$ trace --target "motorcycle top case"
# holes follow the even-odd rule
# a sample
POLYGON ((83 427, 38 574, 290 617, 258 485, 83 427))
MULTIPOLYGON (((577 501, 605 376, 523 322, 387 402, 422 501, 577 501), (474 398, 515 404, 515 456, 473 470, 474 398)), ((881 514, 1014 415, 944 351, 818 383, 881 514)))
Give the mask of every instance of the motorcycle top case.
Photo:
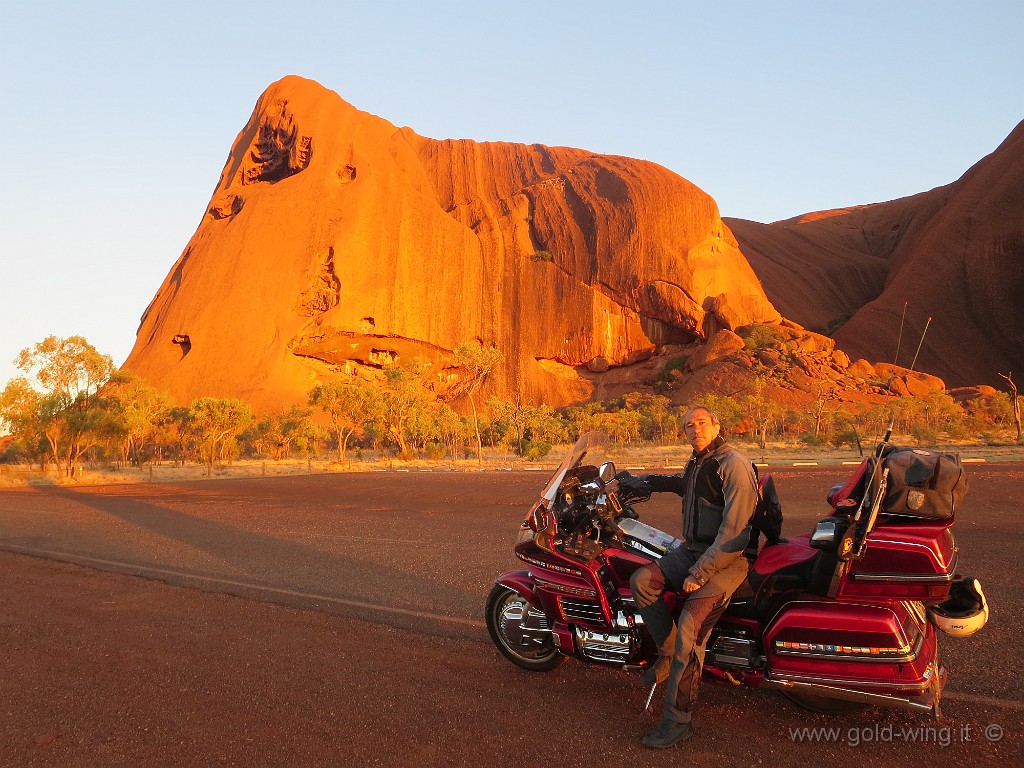
POLYGON ((944 520, 952 518, 967 489, 967 482, 958 454, 941 453, 917 449, 894 448, 884 456, 885 466, 889 469, 888 484, 881 505, 881 511, 886 514, 919 519, 944 520))
POLYGON ((840 588, 840 597, 884 598, 890 600, 912 600, 927 601, 942 600, 947 597, 957 566, 957 549, 952 529, 953 521, 911 521, 898 518, 888 518, 870 533, 864 558, 849 562, 849 571, 840 588))

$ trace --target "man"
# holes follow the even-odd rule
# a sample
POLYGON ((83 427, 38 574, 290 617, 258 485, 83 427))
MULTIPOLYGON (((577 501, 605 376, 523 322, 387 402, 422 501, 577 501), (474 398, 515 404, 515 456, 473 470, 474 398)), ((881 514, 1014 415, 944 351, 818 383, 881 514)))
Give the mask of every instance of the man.
POLYGON ((688 738, 692 734, 691 715, 696 699, 708 636, 733 593, 746 577, 749 563, 743 553, 750 541, 750 522, 757 500, 757 482, 751 462, 724 441, 717 416, 703 406, 691 407, 684 416, 684 431, 694 451, 682 474, 627 478, 626 485, 645 484, 651 491, 676 493, 682 497, 683 544, 634 574, 630 584, 639 610, 662 655, 644 674, 642 679, 653 684, 668 679, 662 722, 642 740, 647 747, 666 748, 688 738), (686 596, 678 622, 674 622, 662 595, 668 590, 686 596))

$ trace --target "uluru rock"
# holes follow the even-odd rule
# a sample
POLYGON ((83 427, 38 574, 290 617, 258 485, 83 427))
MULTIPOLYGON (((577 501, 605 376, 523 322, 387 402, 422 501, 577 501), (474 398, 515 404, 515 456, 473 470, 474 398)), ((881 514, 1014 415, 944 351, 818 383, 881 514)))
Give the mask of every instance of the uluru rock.
POLYGON ((506 360, 489 379, 494 392, 557 405, 595 396, 602 376, 646 358, 664 345, 692 343, 719 329, 780 320, 709 196, 681 177, 653 163, 562 147, 429 139, 357 109, 314 82, 290 75, 269 87, 235 141, 202 222, 143 316, 135 346, 124 365, 184 402, 202 395, 242 397, 261 409, 277 410, 302 401, 315 383, 345 375, 370 375, 394 361, 422 362, 439 390, 452 378, 452 349, 466 341, 497 347, 506 360))
POLYGON ((849 355, 875 361, 911 362, 929 317, 933 317, 915 368, 934 374, 954 385, 1001 384, 998 373, 1024 368, 1024 223, 1024 126, 1021 122, 992 154, 980 161, 955 182, 920 194, 885 203, 808 214, 769 225, 734 219, 725 219, 779 312, 815 330, 832 335, 849 355))

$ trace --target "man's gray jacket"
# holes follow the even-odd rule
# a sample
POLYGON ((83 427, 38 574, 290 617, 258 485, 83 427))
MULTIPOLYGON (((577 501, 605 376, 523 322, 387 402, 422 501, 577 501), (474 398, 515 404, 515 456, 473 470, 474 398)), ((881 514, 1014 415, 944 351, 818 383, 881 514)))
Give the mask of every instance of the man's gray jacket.
POLYGON ((716 572, 724 568, 743 554, 751 539, 750 521, 757 502, 757 481, 751 462, 719 436, 703 451, 693 454, 682 473, 674 475, 648 475, 643 478, 653 491, 676 493, 682 497, 683 544, 697 557, 697 562, 690 570, 690 575, 701 585, 716 572))

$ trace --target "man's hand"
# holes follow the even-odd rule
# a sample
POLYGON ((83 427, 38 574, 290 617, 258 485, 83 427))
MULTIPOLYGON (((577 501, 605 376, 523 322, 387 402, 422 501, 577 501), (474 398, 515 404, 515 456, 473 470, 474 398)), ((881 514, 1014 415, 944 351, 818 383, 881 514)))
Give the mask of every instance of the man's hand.
POLYGON ((691 576, 688 576, 683 583, 681 591, 688 594, 698 590, 702 585, 691 576))
POLYGON ((619 488, 628 495, 637 497, 651 494, 651 490, 647 482, 641 478, 629 474, 624 471, 618 474, 619 480, 619 488))
POLYGON ((638 570, 634 575, 632 581, 632 588, 636 602, 642 607, 653 604, 662 594, 665 590, 665 581, 664 574, 657 565, 653 563, 638 570))

